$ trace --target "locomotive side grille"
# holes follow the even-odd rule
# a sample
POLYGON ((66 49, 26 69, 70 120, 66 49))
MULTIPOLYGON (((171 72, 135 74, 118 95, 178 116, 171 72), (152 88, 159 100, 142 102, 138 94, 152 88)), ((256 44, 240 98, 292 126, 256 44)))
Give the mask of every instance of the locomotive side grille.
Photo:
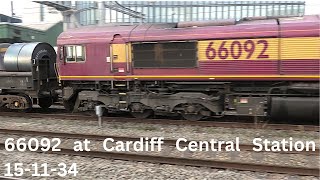
POLYGON ((196 58, 197 51, 195 42, 170 42, 166 43, 155 43, 133 44, 133 60, 135 68, 180 68, 195 67, 197 62, 197 56, 196 58))

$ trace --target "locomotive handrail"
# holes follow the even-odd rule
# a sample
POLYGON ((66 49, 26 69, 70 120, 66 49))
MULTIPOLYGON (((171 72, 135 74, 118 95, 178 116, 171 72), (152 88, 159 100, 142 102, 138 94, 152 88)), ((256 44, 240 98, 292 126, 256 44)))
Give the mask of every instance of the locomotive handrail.
POLYGON ((126 71, 129 72, 130 72, 129 69, 130 69, 129 64, 129 54, 128 50, 129 52, 128 44, 125 45, 126 61, 126 65, 127 65, 126 71))
POLYGON ((59 66, 58 67, 57 63, 54 63, 54 70, 57 78, 60 79, 59 76, 60 78, 59 72, 59 68, 58 70, 59 66))
POLYGON ((113 52, 112 43, 110 46, 110 71, 112 74, 113 70, 113 52))

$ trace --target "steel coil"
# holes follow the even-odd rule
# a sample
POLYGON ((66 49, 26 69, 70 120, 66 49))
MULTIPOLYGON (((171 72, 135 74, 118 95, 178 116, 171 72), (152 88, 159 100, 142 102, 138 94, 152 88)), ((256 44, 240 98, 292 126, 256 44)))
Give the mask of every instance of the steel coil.
POLYGON ((4 55, 7 49, 10 45, 9 43, 0 43, 0 71, 4 71, 5 70, 4 63, 4 55))
POLYGON ((44 43, 35 42, 33 43, 17 43, 10 46, 7 50, 4 57, 4 67, 6 71, 13 72, 31 72, 32 70, 33 63, 37 63, 37 60, 40 60, 44 58, 49 59, 52 63, 49 64, 53 64, 55 60, 56 56, 55 50, 54 50, 50 44, 44 43))

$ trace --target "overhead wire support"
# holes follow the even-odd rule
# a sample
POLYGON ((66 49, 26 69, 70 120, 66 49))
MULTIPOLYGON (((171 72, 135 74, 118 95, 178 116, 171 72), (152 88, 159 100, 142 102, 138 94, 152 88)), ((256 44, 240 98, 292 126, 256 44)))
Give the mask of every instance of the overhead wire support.
POLYGON ((71 10, 72 8, 68 6, 62 5, 62 4, 50 1, 32 1, 40 4, 46 5, 50 7, 54 7, 55 8, 59 11, 64 11, 71 10))
POLYGON ((108 1, 106 2, 105 3, 105 7, 115 11, 120 12, 124 14, 126 14, 135 18, 138 18, 145 19, 145 14, 143 14, 140 12, 135 11, 128 8, 120 4, 116 1, 108 1))

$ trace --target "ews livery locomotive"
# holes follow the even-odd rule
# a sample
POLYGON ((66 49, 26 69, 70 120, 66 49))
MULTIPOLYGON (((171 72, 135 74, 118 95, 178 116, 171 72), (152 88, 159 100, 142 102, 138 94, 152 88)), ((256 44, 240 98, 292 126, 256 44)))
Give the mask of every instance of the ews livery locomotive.
POLYGON ((144 118, 152 114, 169 115, 180 115, 189 120, 198 120, 205 117, 220 117, 224 115, 267 116, 278 118, 304 119, 305 120, 318 119, 319 113, 319 34, 319 15, 299 17, 243 19, 237 22, 229 20, 210 23, 146 24, 132 26, 96 27, 88 27, 70 30, 61 34, 58 39, 58 52, 59 76, 62 86, 63 99, 66 107, 71 110, 86 110, 93 109, 97 105, 104 105, 108 112, 115 112, 123 110, 130 111, 133 116, 144 118))

